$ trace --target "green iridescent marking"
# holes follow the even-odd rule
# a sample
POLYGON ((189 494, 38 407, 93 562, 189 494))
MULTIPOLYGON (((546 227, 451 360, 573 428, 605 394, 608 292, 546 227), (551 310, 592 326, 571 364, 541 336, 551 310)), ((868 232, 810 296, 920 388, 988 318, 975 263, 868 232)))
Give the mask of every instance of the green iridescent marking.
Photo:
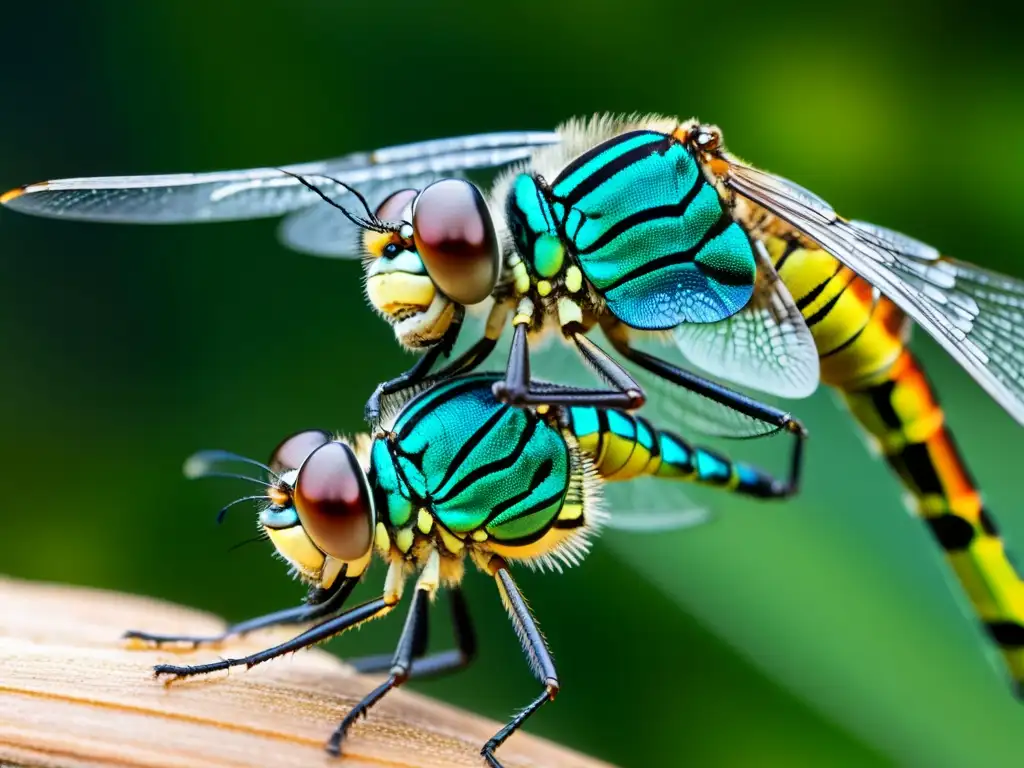
POLYGON ((391 429, 395 437, 389 451, 384 439, 375 440, 370 459, 378 484, 387 499, 388 521, 397 528, 407 523, 414 509, 424 507, 454 533, 468 533, 483 527, 496 540, 513 542, 542 535, 557 518, 569 486, 569 449, 560 432, 529 411, 496 402, 490 387, 500 377, 486 374, 463 377, 435 386, 408 404, 391 429))

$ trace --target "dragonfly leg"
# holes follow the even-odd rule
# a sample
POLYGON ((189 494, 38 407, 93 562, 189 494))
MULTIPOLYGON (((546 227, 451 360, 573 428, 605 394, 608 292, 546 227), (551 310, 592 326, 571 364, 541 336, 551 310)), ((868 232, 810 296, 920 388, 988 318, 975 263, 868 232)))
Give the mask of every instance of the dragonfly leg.
POLYGON ((543 691, 488 741, 481 750, 481 754, 491 768, 501 768, 501 764, 493 753, 532 715, 546 702, 554 699, 559 689, 559 684, 555 667, 545 640, 526 602, 503 562, 496 558, 490 562, 492 566, 497 562, 493 572, 500 592, 535 677, 544 685, 543 691))
MULTIPOLYGON (((477 647, 475 633, 464 594, 460 588, 456 587, 449 591, 451 615, 457 648, 427 655, 422 658, 414 659, 408 677, 419 679, 438 676, 464 668, 470 664, 475 657, 477 647)), ((355 659, 347 662, 360 673, 371 674, 390 669, 394 660, 394 655, 383 654, 355 659)))
POLYGON ((436 373, 431 374, 430 370, 442 355, 447 356, 456 342, 462 325, 461 321, 454 322, 440 342, 431 348, 407 371, 394 378, 378 385, 365 406, 364 413, 366 421, 371 424, 377 424, 384 405, 385 398, 412 388, 422 388, 454 375, 471 371, 481 364, 489 355, 496 345, 507 317, 508 311, 504 304, 496 304, 490 314, 484 336, 458 357, 436 373))
POLYGON ((303 649, 324 641, 352 627, 388 612, 395 605, 394 601, 381 597, 350 609, 311 628, 290 640, 246 657, 225 659, 201 665, 191 666, 157 665, 153 670, 157 677, 164 675, 170 676, 172 680, 196 676, 224 670, 239 666, 249 668, 277 657, 303 649))
MULTIPOLYGON (((360 716, 365 717, 370 709, 388 692, 404 683, 411 675, 414 659, 422 657, 426 649, 428 637, 428 614, 430 599, 438 585, 440 563, 438 554, 434 552, 421 574, 416 586, 411 605, 390 666, 390 674, 387 680, 372 691, 353 707, 338 726, 327 743, 326 750, 331 754, 337 756, 341 754, 342 743, 351 727, 360 716)), ((429 659, 422 660, 432 662, 436 668, 437 662, 429 659)))
POLYGON ((160 635, 131 630, 122 635, 124 639, 132 639, 158 645, 181 644, 194 648, 219 645, 228 640, 258 630, 277 626, 301 624, 329 617, 339 612, 355 586, 354 580, 339 579, 328 589, 312 590, 306 604, 278 611, 251 619, 229 626, 220 634, 204 636, 188 636, 160 635))
POLYGON ((568 337, 574 342, 586 361, 612 386, 607 389, 591 389, 571 387, 546 388, 533 386, 531 381, 526 324, 517 324, 515 329, 504 381, 496 382, 493 387, 494 396, 500 401, 517 406, 544 405, 587 406, 635 410, 643 405, 645 396, 640 385, 599 347, 580 333, 574 332, 568 337))
POLYGON ((613 336, 613 344, 622 355, 639 366, 667 381, 733 409, 740 413, 793 435, 795 440, 790 465, 790 472, 785 495, 792 496, 798 492, 802 466, 804 444, 808 436, 808 432, 801 422, 786 412, 687 371, 659 358, 634 348, 625 340, 613 336))

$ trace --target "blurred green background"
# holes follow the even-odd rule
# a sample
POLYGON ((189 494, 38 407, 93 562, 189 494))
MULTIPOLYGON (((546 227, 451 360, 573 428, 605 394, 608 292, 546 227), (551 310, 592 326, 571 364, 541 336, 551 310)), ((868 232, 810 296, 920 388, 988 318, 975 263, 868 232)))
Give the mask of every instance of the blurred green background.
MULTIPOLYGON (((820 6, 808 17, 802 3, 546 2, 485 3, 65 0, 6 5, 0 25, 0 187, 63 176, 168 172, 284 164, 432 137, 513 128, 548 129, 567 117, 599 111, 656 111, 717 122, 738 155, 815 190, 848 214, 909 232, 954 254, 1022 277, 1018 228, 1024 155, 1023 56, 1016 24, 980 3, 880 2, 820 6)), ((388 328, 364 306, 357 264, 290 254, 275 242, 273 222, 157 228, 89 225, 34 219, 0 212, 0 409, 4 433, 0 457, 16 492, 0 528, 0 572, 161 596, 238 620, 294 603, 303 595, 262 543, 230 549, 254 534, 252 512, 240 508, 218 529, 212 513, 241 489, 229 482, 188 483, 180 462, 197 448, 221 447, 263 458, 282 436, 307 425, 359 431, 362 405, 376 383, 409 365, 388 328)), ((813 433, 803 496, 787 506, 764 506, 703 494, 716 513, 710 525, 657 537, 608 533, 582 567, 560 576, 520 571, 518 577, 552 645, 564 691, 527 729, 623 766, 1019 766, 1024 748, 1024 718, 923 526, 904 511, 897 483, 869 451, 829 391, 794 406, 813 433)), ((928 366, 971 467, 1009 540, 1024 543, 1024 515, 1019 502, 1021 430, 920 333, 913 344, 928 366)), ((503 721, 536 691, 489 580, 472 574, 466 584, 481 637, 480 661, 464 674, 414 688, 503 721)), ((337 640, 330 646, 344 656, 391 649, 400 622, 390 620, 337 640)), ((732 445, 733 450, 780 467, 782 442, 732 445)), ((434 621, 435 643, 449 643, 445 622, 434 621)), ((362 589, 367 595, 384 573, 378 566, 362 589)))

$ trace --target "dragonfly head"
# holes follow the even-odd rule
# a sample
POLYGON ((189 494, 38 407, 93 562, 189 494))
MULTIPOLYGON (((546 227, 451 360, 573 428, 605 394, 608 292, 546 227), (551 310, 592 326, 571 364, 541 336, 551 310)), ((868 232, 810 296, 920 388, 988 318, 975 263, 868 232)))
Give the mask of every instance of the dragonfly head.
POLYGON ((456 314, 456 307, 480 303, 489 297, 500 275, 502 259, 494 224, 482 194, 475 186, 461 179, 442 179, 419 191, 408 189, 395 192, 380 205, 375 215, 380 221, 397 222, 391 232, 366 231, 362 238, 369 257, 365 267, 367 295, 371 303, 393 326, 400 343, 410 347, 431 346, 444 335, 456 314))
POLYGON ((292 566, 296 574, 306 582, 324 588, 330 587, 338 577, 355 579, 364 572, 372 558, 376 513, 368 478, 352 446, 322 430, 308 430, 293 434, 280 443, 273 453, 269 465, 220 451, 207 451, 196 454, 186 463, 185 472, 190 477, 225 476, 218 468, 221 461, 240 461, 261 467, 270 475, 267 481, 246 478, 265 485, 265 496, 250 497, 266 502, 259 514, 260 531, 272 542, 278 554, 292 566))

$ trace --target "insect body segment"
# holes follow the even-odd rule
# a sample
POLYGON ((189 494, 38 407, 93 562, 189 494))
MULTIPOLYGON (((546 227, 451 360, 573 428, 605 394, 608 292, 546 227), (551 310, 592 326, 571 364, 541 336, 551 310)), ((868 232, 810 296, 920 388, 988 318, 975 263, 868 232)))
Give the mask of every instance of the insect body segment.
POLYGON ((579 441, 580 449, 591 455, 597 473, 606 481, 627 480, 644 476, 681 480, 728 489, 740 494, 763 498, 781 497, 790 494, 790 487, 752 465, 734 461, 712 450, 692 445, 676 434, 655 428, 647 419, 627 412, 586 407, 571 407, 569 411, 570 426, 579 441))
POLYGON ((914 355, 905 347, 910 324, 900 309, 827 253, 791 237, 765 234, 764 238, 780 276, 788 283, 820 350, 823 381, 838 388, 847 405, 908 491, 911 509, 927 523, 977 615, 1001 651, 1019 693, 1024 692, 1024 582, 1008 558, 995 525, 950 432, 932 386, 914 355))
POLYGON ((561 264, 561 248, 567 248, 587 278, 617 318, 635 329, 656 330, 673 328, 683 322, 715 322, 742 310, 752 295, 755 276, 754 254, 749 240, 724 207, 715 188, 709 184, 688 148, 674 137, 651 129, 622 133, 573 160, 549 186, 537 176, 523 175, 514 180, 505 209, 518 251, 540 275, 551 261, 561 264))

